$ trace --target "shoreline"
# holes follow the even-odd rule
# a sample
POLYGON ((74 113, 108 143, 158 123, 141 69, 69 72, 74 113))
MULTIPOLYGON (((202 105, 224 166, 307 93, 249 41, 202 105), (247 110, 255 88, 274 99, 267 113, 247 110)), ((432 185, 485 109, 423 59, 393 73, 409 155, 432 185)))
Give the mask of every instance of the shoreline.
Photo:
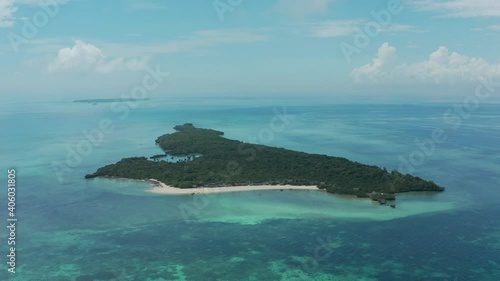
POLYGON ((238 186, 216 187, 207 187, 185 188, 179 188, 167 185, 159 180, 152 179, 146 181, 150 183, 154 186, 146 192, 149 192, 158 194, 177 195, 193 195, 197 194, 218 193, 236 192, 253 191, 278 190, 284 191, 287 190, 310 190, 325 191, 315 186, 303 186, 281 185, 258 185, 238 186))

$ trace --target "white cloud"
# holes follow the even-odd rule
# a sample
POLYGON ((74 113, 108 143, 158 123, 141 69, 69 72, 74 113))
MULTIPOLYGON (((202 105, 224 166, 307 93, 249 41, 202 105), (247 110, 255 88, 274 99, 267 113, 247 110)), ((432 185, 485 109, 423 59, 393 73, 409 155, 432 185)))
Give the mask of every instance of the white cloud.
POLYGON ((361 21, 357 20, 339 20, 335 21, 328 21, 312 24, 310 26, 310 37, 338 37, 347 36, 352 34, 358 30, 361 23, 361 21))
POLYGON ((176 52, 191 51, 200 48, 205 48, 219 46, 219 45, 249 43, 265 40, 265 36, 242 30, 232 29, 227 30, 204 30, 196 32, 195 35, 168 42, 165 45, 166 49, 165 52, 176 52))
POLYGON ((315 14, 323 14, 328 12, 329 5, 334 1, 332 0, 278 0, 274 6, 274 10, 279 13, 289 16, 300 18, 315 14))
POLYGON ((18 10, 17 6, 22 5, 34 6, 35 5, 44 5, 51 4, 51 1, 54 3, 58 3, 59 5, 67 3, 69 0, 0 0, 0 28, 5 27, 10 27, 14 26, 16 20, 22 19, 26 19, 25 17, 21 18, 15 18, 14 15, 18 10))
POLYGON ((192 52, 204 52, 213 48, 225 45, 243 44, 264 41, 267 36, 246 30, 236 29, 226 29, 224 30, 204 30, 195 32, 193 35, 180 37, 169 41, 150 43, 133 44, 133 43, 128 44, 102 43, 102 49, 114 54, 125 56, 135 56, 139 55, 146 56, 151 56, 159 54, 166 54, 192 52))
POLYGON ((144 69, 146 63, 140 63, 140 61, 136 59, 132 59, 126 62, 123 57, 119 57, 111 59, 108 59, 99 48, 91 44, 86 43, 80 40, 75 40, 74 46, 70 47, 66 47, 59 50, 57 58, 53 62, 49 64, 48 68, 49 72, 56 72, 64 70, 75 70, 87 72, 108 73, 118 70, 128 69, 134 71, 144 69))
POLYGON ((477 28, 472 28, 469 30, 476 31, 500 31, 500 25, 491 25, 489 26, 477 28))
POLYGON ((441 13, 445 17, 460 17, 464 18, 481 17, 500 17, 500 1, 496 0, 412 0, 407 3, 420 11, 433 11, 441 13))
MULTIPOLYGON (((240 29, 224 29, 222 30, 206 30, 198 31, 193 34, 166 41, 147 42, 147 40, 139 40, 144 43, 115 43, 103 41, 96 43, 101 51, 106 54, 112 54, 116 57, 124 57, 128 58, 141 57, 150 57, 160 54, 166 54, 192 52, 206 52, 214 48, 226 45, 244 44, 258 42, 266 40, 266 35, 261 34, 251 31, 240 29)), ((26 52, 37 53, 50 53, 57 52, 61 49, 66 48, 68 38, 59 38, 55 38, 33 39, 26 43, 28 47, 26 52)), ((7 50, 11 46, 5 46, 7 50)), ((0 52, 2 46, 0 43, 0 52)))
POLYGON ((431 53, 428 59, 417 63, 396 65, 392 64, 396 54, 396 49, 385 42, 380 49, 377 56, 370 65, 368 64, 355 69, 351 72, 351 76, 357 83, 417 83, 440 84, 449 84, 466 82, 470 82, 482 77, 500 76, 500 64, 492 64, 480 58, 470 57, 454 52, 450 52, 447 47, 441 46, 435 52, 431 53))
POLYGON ((354 69, 351 74, 355 81, 360 82, 363 80, 367 80, 373 82, 383 79, 387 74, 388 69, 396 57, 396 48, 392 47, 388 43, 384 43, 378 50, 377 58, 374 58, 372 63, 363 66, 359 68, 354 69))
POLYGON ((417 27, 412 25, 398 24, 392 24, 390 25, 379 30, 382 32, 424 32, 423 30, 417 27))
MULTIPOLYGON (((326 21, 307 25, 308 29, 309 36, 314 37, 340 37, 354 35, 358 31, 363 31, 365 26, 369 22, 365 20, 336 20, 334 21, 326 21)), ((422 30, 416 27, 411 25, 397 24, 393 24, 379 29, 379 32, 423 32, 422 30)))
POLYGON ((3 27, 10 27, 14 25, 13 16, 17 9, 14 5, 14 0, 0 0, 0 28, 3 27))
POLYGON ((97 63, 95 67, 95 71, 99 73, 108 73, 112 72, 117 69, 123 64, 124 60, 122 57, 118 57, 120 58, 116 58, 108 62, 97 63))
POLYGON ((132 71, 140 71, 146 68, 147 65, 149 61, 149 59, 148 57, 144 57, 141 59, 134 58, 127 61, 126 64, 127 68, 132 71))
POLYGON ((491 30, 498 31, 500 31, 500 25, 494 25, 486 27, 491 30))

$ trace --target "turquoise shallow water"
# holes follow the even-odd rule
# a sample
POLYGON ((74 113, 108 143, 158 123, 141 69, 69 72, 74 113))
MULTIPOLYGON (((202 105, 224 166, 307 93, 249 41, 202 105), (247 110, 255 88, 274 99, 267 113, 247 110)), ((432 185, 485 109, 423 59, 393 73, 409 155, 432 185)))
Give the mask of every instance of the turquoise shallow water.
MULTIPOLYGON (((326 101, 312 103, 247 100, 212 100, 209 105, 197 104, 191 100, 152 100, 141 102, 124 120, 106 104, 97 105, 60 102, 1 104, 0 122, 4 128, 0 148, 2 172, 12 167, 17 168, 18 188, 18 266, 16 275, 0 270, 0 280, 321 280, 500 280, 500 237, 499 208, 500 156, 498 142, 500 138, 500 105, 483 105, 455 131, 440 118, 452 104, 392 105, 365 105, 331 104, 326 101), (269 191, 187 196, 156 195, 144 192, 148 185, 139 182, 100 179, 85 181, 83 176, 101 166, 129 156, 151 156, 162 152, 153 144, 156 137, 172 131, 172 126, 187 122, 224 131, 227 137, 309 152, 341 156, 357 161, 393 169, 399 166, 398 156, 406 157, 418 147, 414 142, 429 138, 434 127, 447 131, 448 139, 413 172, 447 187, 446 192, 438 194, 404 194, 399 196, 396 209, 379 206, 368 201, 340 197, 313 191, 269 191), (111 120, 116 128, 78 164, 58 179, 52 168, 53 161, 65 161, 68 146, 74 148, 84 137, 81 131, 96 128, 103 117, 111 120), (286 111, 287 127, 269 132, 276 111, 286 111)), ((5 208, 0 208, 1 218, 6 218, 5 208)), ((7 241, 5 232, 1 232, 0 241, 7 241)), ((0 196, 6 206, 6 191, 0 196)), ((0 175, 5 183, 7 173, 0 175)))

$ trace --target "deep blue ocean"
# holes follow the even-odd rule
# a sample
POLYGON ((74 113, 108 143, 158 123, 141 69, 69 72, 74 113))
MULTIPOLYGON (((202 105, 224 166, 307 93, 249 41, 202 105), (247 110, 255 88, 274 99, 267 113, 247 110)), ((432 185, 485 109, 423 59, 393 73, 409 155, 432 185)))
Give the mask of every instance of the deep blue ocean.
POLYGON ((342 104, 313 98, 300 100, 258 99, 161 99, 124 103, 76 103, 69 101, 2 103, 0 107, 1 140, 0 151, 0 217, 7 226, 7 169, 15 168, 17 184, 16 273, 7 272, 7 229, 3 226, 0 236, 2 254, 0 280, 66 281, 117 280, 161 281, 166 280, 220 281, 261 280, 346 280, 381 281, 402 280, 499 281, 500 275, 500 104, 481 104, 466 116, 444 114, 455 107, 449 103, 393 104, 342 104), (147 192, 148 183, 103 179, 85 180, 84 176, 102 166, 130 156, 151 156, 162 152, 153 142, 160 135, 173 132, 173 126, 188 122, 225 132, 227 138, 313 153, 344 157, 359 162, 394 169, 410 164, 412 174, 431 180, 447 188, 444 193, 400 194, 395 209, 375 204, 368 200, 346 198, 314 191, 259 191, 191 196, 156 195, 147 192), (89 146, 89 136, 104 123, 113 128, 89 146), (438 143, 432 140, 434 131, 440 131, 445 140, 438 143))

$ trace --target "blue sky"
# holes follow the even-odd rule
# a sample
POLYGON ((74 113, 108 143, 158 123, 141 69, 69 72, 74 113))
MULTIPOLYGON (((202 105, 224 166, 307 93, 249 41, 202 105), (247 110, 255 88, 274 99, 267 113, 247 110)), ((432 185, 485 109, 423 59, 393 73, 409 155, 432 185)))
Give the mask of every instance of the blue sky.
POLYGON ((165 1, 155 0, 0 0, 0 89, 2 97, 67 99, 116 97, 140 84, 149 69, 159 68, 170 75, 150 92, 150 97, 191 96, 350 96, 386 99, 406 97, 440 100, 463 97, 471 93, 483 77, 500 77, 500 0, 412 0, 203 0, 165 1))

